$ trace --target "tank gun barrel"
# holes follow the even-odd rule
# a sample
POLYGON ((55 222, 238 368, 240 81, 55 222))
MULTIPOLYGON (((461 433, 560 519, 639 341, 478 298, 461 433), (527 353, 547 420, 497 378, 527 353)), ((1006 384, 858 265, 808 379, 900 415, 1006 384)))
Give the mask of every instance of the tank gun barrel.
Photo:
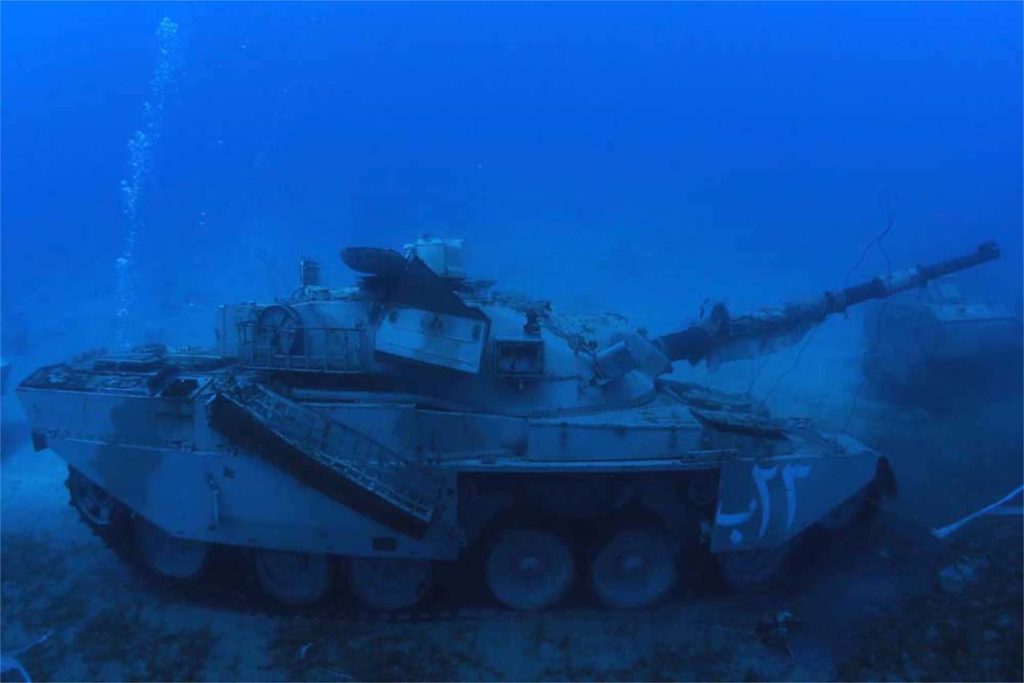
POLYGON ((911 288, 924 285, 931 280, 974 267, 999 258, 1001 253, 997 244, 992 240, 980 245, 974 252, 926 266, 918 266, 887 277, 879 277, 859 285, 842 290, 840 294, 844 299, 845 305, 833 312, 841 311, 846 306, 855 305, 871 299, 881 299, 911 288))
POLYGON ((722 303, 715 304, 708 318, 681 331, 663 335, 654 342, 670 361, 686 360, 693 366, 705 360, 711 367, 732 360, 759 355, 796 342, 811 328, 830 315, 844 311, 850 306, 874 299, 883 299, 903 291, 924 285, 930 280, 974 267, 1000 257, 1000 249, 994 241, 982 243, 974 252, 929 265, 919 266, 864 282, 835 292, 828 291, 811 301, 787 305, 767 313, 732 318, 722 303))

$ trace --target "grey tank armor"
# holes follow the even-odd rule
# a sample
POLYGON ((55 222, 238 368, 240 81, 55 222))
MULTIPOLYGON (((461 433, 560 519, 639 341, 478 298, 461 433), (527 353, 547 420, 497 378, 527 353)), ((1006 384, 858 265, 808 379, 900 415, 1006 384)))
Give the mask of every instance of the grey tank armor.
POLYGON ((202 575, 214 546, 243 550, 258 584, 271 598, 290 605, 316 602, 343 576, 355 598, 378 610, 408 609, 428 595, 437 566, 479 557, 481 579, 498 602, 516 609, 540 609, 556 604, 584 576, 597 600, 614 607, 645 606, 665 596, 710 552, 727 584, 743 588, 761 586, 783 571, 789 548, 811 528, 835 529, 856 518, 872 498, 894 487, 885 458, 847 435, 817 432, 803 420, 777 420, 741 398, 664 378, 674 360, 716 363, 769 350, 842 308, 996 257, 998 250, 988 244, 970 256, 861 285, 765 316, 733 318, 719 305, 708 319, 690 330, 649 339, 618 316, 565 315, 545 303, 494 290, 493 283, 466 278, 460 240, 421 238, 401 252, 374 248, 345 248, 341 259, 361 276, 357 286, 341 289, 323 286, 316 262, 302 262, 300 289, 283 301, 221 306, 214 349, 173 351, 155 345, 120 354, 91 354, 36 371, 18 386, 37 449, 50 448, 68 462, 71 501, 88 524, 155 575, 183 581, 202 575))

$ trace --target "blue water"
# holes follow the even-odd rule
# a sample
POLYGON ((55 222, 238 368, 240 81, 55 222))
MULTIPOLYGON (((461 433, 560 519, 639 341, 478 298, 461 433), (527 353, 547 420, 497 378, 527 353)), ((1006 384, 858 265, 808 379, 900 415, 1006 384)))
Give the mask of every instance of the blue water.
MULTIPOLYGON (((309 254, 334 267, 337 247, 357 243, 397 247, 420 231, 468 238, 474 272, 563 301, 632 312, 657 328, 680 323, 709 295, 745 309, 837 286, 892 210, 895 227, 883 242, 895 268, 953 255, 987 238, 1000 240, 1007 258, 970 276, 1020 307, 1022 170, 1021 7, 1014 4, 660 5, 62 4, 5 4, 3 28, 3 309, 5 342, 35 348, 52 343, 38 322, 89 306, 96 316, 115 316, 118 266, 130 229, 120 185, 132 175, 129 142, 147 124, 142 105, 152 99, 164 17, 177 24, 180 55, 165 90, 161 127, 138 208, 136 318, 170 313, 185 300, 203 303, 290 291, 298 256, 309 254)), ((885 258, 873 249, 858 276, 884 272, 885 258)))

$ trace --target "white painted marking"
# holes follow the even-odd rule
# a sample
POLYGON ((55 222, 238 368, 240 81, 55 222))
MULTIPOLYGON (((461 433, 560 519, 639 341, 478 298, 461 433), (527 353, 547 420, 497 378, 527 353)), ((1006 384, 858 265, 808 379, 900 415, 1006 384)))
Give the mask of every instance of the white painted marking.
POLYGON ((747 511, 734 513, 722 513, 720 502, 716 513, 715 523, 720 526, 727 527, 737 526, 745 523, 751 519, 758 506, 757 500, 752 498, 749 503, 747 511))

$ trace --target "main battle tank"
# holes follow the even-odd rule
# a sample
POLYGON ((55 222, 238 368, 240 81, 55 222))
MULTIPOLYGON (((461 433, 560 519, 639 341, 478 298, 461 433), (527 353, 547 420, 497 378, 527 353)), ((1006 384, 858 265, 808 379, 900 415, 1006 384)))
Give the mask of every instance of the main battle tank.
POLYGON ((515 609, 541 609, 559 602, 575 584, 585 584, 601 602, 616 607, 646 606, 667 594, 690 568, 713 556, 726 583, 741 588, 760 586, 784 569, 788 549, 812 527, 834 528, 854 518, 867 499, 892 488, 891 473, 883 457, 847 435, 817 432, 801 419, 776 419, 741 399, 666 378, 675 361, 718 363, 762 353, 793 340, 831 314, 999 256, 992 243, 962 258, 907 271, 756 316, 732 317, 722 304, 689 329, 654 338, 632 329, 623 317, 564 315, 545 302, 497 292, 491 283, 468 279, 461 264, 461 241, 422 238, 401 252, 374 248, 345 248, 341 259, 362 277, 356 286, 339 290, 322 285, 316 262, 301 263, 301 287, 286 300, 225 306, 218 311, 216 347, 205 351, 142 347, 127 353, 94 353, 38 370, 18 386, 37 450, 51 448, 68 462, 70 501, 99 536, 159 577, 180 581, 198 578, 216 549, 245 557, 262 591, 284 604, 311 604, 325 595, 340 576, 361 602, 384 611, 409 608, 425 598, 439 562, 477 568, 494 599, 515 609))

